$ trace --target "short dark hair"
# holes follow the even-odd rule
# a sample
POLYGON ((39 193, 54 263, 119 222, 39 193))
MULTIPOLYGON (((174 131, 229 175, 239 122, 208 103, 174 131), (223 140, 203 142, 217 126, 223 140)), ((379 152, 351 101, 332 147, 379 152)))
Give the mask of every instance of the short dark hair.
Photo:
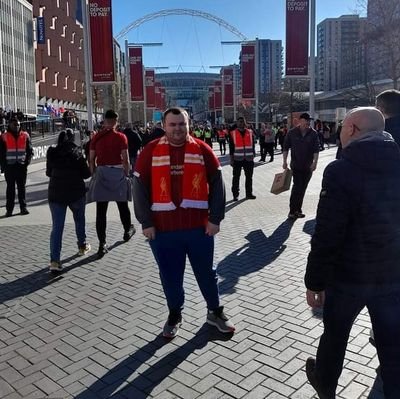
POLYGON ((165 122, 166 118, 167 115, 171 113, 174 115, 179 115, 181 114, 186 115, 188 122, 190 119, 188 112, 183 108, 179 107, 170 107, 172 108, 168 108, 163 114, 162 121, 165 122))
POLYGON ((74 142, 75 137, 73 131, 73 130, 68 128, 68 129, 61 131, 58 137, 57 144, 58 145, 60 145, 67 142, 74 142))
POLYGON ((118 119, 119 116, 118 113, 113 110, 107 110, 104 115, 104 118, 107 119, 118 119))
POLYGON ((376 98, 376 104, 382 111, 386 115, 390 117, 400 115, 400 91, 393 89, 387 90, 379 94, 376 98))

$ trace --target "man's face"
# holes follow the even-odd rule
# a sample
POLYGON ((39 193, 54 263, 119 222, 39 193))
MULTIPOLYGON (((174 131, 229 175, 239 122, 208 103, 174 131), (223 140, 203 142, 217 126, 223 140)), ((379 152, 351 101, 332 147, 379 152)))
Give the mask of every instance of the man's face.
POLYGON ((165 133, 169 142, 174 145, 180 145, 184 144, 187 138, 189 130, 189 124, 186 115, 182 114, 178 114, 168 113, 165 119, 164 124, 165 133))
POLYGON ((237 121, 237 127, 240 129, 244 129, 245 127, 245 122, 243 118, 239 118, 237 121))
POLYGON ((306 119, 300 118, 300 122, 299 124, 300 128, 305 129, 310 127, 310 120, 306 119))
POLYGON ((342 127, 340 134, 340 140, 343 148, 345 148, 350 142, 353 135, 354 128, 353 127, 354 125, 350 117, 347 117, 343 120, 342 127))
POLYGON ((8 128, 10 132, 17 133, 19 132, 20 128, 20 123, 16 121, 11 121, 9 124, 9 128, 8 128))

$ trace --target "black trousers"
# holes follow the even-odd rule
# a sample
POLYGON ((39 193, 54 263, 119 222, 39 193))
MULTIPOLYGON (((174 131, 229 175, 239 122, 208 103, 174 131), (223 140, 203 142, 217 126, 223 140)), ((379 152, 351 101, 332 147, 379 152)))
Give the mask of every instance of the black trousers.
POLYGON ((226 153, 226 140, 219 140, 220 151, 221 155, 225 155, 226 153))
POLYGON ((327 289, 323 313, 324 330, 319 343, 316 360, 316 369, 317 379, 328 396, 334 398, 339 378, 341 374, 344 361, 347 344, 354 321, 363 308, 367 307, 370 316, 375 337, 375 341, 381 366, 381 374, 383 382, 383 389, 386 399, 395 399, 400 398, 400 345, 398 337, 400 336, 400 320, 398 316, 400 311, 400 284, 350 284, 338 283, 327 289))
POLYGON ((21 210, 26 208, 26 189, 27 169, 27 165, 17 164, 13 165, 6 165, 4 172, 7 185, 6 194, 6 212, 12 212, 14 208, 15 202, 15 186, 17 186, 18 192, 18 197, 20 208, 21 210))
POLYGON ((274 144, 273 142, 271 143, 265 143, 264 145, 265 147, 264 158, 263 160, 265 161, 266 154, 268 154, 270 157, 270 161, 273 161, 274 159, 274 144))
MULTIPOLYGON (((98 238, 100 244, 106 244, 106 232, 107 220, 106 216, 109 202, 96 202, 96 230, 98 238)), ((131 214, 128 206, 128 202, 116 202, 118 207, 121 222, 124 228, 124 231, 128 231, 131 225, 131 214)))
POLYGON ((290 199, 290 213, 302 212, 302 208, 304 196, 309 182, 311 178, 312 174, 311 170, 293 170, 293 184, 290 199))
POLYGON ((232 190, 233 197, 238 197, 240 191, 239 186, 241 173, 242 167, 245 175, 245 183, 246 197, 253 194, 252 186, 252 182, 254 167, 254 161, 243 161, 234 161, 233 169, 232 190))

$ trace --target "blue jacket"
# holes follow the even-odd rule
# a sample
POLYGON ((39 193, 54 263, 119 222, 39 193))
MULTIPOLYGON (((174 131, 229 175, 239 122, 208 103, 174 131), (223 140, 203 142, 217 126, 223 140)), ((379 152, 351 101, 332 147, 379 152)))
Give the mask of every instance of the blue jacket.
POLYGON ((400 283, 400 149, 387 132, 365 134, 362 138, 352 142, 342 151, 342 158, 331 163, 325 168, 316 220, 316 229, 312 238, 305 279, 306 288, 315 291, 320 291, 335 283, 372 284, 400 283))

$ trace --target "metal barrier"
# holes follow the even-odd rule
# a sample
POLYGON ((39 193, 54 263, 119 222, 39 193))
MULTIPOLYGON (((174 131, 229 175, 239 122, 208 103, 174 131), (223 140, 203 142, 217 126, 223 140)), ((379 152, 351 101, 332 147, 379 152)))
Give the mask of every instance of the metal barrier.
MULTIPOLYGON (((29 133, 31 137, 40 137, 44 138, 47 136, 59 133, 62 129, 71 128, 74 130, 78 129, 77 123, 72 123, 61 118, 52 118, 49 119, 21 121, 21 128, 29 133)), ((1 133, 7 129, 8 124, 2 124, 0 127, 1 133)))

